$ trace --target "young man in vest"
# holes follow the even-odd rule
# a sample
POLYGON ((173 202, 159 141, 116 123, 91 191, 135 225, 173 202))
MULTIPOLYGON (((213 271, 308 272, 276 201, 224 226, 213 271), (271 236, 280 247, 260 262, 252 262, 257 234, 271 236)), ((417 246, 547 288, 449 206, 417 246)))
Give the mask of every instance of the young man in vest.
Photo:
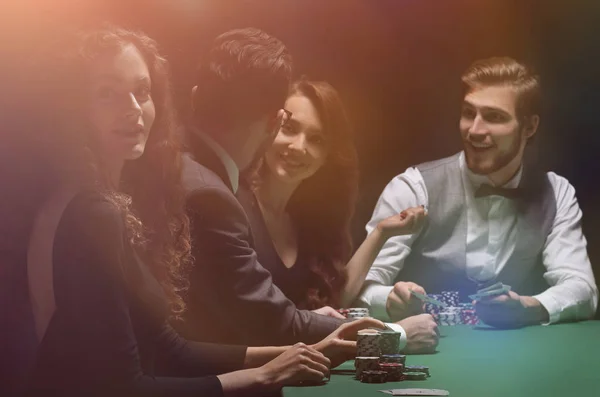
POLYGON ((438 293, 444 290, 457 290, 464 301, 482 285, 492 282, 502 282, 512 287, 510 292, 496 297, 477 300, 475 306, 479 318, 489 325, 500 327, 516 327, 592 318, 597 306, 597 289, 586 249, 586 241, 581 229, 582 215, 573 188, 566 179, 551 172, 540 172, 523 160, 526 145, 535 135, 539 122, 539 80, 527 67, 509 58, 491 58, 475 62, 462 77, 465 93, 460 120, 460 131, 465 151, 448 158, 410 168, 393 179, 382 193, 367 228, 370 233, 380 220, 405 208, 424 205, 428 212, 428 219, 424 227, 414 235, 396 237, 388 240, 369 272, 360 300, 378 316, 387 314, 394 321, 421 312, 424 306, 409 291, 438 293))

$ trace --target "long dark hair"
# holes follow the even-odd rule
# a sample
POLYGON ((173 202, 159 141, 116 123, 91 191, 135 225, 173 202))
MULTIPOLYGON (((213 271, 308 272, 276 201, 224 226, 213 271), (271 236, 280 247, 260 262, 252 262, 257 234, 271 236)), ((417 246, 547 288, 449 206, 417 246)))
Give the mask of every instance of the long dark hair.
MULTIPOLYGON (((321 81, 312 81, 304 78, 292 84, 290 96, 296 95, 303 96, 309 99, 317 111, 330 146, 329 154, 325 163, 314 175, 301 182, 289 201, 287 208, 297 230, 299 239, 303 248, 302 256, 307 259, 311 275, 304 302, 298 302, 299 307, 312 310, 327 305, 339 307, 341 291, 347 278, 345 267, 351 256, 353 247, 350 231, 350 223, 355 211, 358 187, 358 164, 356 150, 353 142, 349 120, 339 94, 329 83, 321 81)), ((259 188, 261 177, 266 171, 266 162, 262 161, 251 175, 251 185, 254 189, 259 188)))
POLYGON ((171 91, 166 60, 159 54, 156 42, 144 34, 110 26, 98 30, 71 35, 60 41, 62 51, 54 51, 43 58, 46 78, 40 80, 42 92, 54 101, 42 113, 44 133, 38 140, 38 160, 49 167, 55 177, 48 180, 48 191, 58 183, 77 181, 100 191, 123 212, 127 231, 132 244, 161 284, 169 300, 173 314, 178 315, 185 309, 181 294, 186 287, 185 267, 189 263, 190 251, 189 221, 184 210, 184 193, 180 177, 182 165, 179 153, 181 141, 178 131, 171 91), (135 46, 147 64, 152 82, 151 94, 156 110, 156 116, 143 154, 138 160, 126 162, 122 172, 120 186, 112 186, 97 152, 89 123, 81 104, 85 102, 84 91, 89 67, 100 55, 112 52, 116 53, 128 45, 135 46))

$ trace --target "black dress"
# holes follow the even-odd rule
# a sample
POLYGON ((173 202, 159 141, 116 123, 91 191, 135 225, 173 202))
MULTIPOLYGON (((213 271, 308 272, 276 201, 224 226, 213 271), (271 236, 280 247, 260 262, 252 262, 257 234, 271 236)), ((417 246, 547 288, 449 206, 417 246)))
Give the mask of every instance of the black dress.
POLYGON ((248 216, 253 234, 255 246, 254 247, 258 255, 258 259, 265 268, 270 271, 275 285, 295 304, 300 308, 306 308, 306 296, 310 281, 311 273, 306 260, 306 253, 303 252, 301 238, 298 242, 298 255, 296 261, 293 266, 289 268, 284 264, 276 250, 269 232, 265 223, 264 218, 255 196, 247 186, 241 185, 237 193, 238 198, 248 216))
POLYGON ((128 243, 121 214, 116 208, 97 193, 79 193, 68 205, 59 224, 55 237, 53 255, 54 290, 56 303, 56 310, 39 348, 37 361, 30 387, 31 395, 91 396, 218 396, 223 394, 221 384, 215 375, 241 369, 246 355, 246 347, 204 344, 183 340, 167 323, 167 307, 162 288, 128 243))

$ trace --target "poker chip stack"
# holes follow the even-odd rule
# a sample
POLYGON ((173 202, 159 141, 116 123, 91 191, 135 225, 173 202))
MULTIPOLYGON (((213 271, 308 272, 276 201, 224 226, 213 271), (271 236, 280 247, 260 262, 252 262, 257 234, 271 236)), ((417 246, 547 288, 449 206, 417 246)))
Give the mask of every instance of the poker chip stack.
POLYGON ((357 356, 364 357, 379 357, 381 353, 380 350, 380 340, 381 336, 380 333, 374 330, 362 330, 357 333, 357 356))
POLYGON ((380 362, 379 366, 381 370, 387 373, 387 381, 399 381, 403 380, 404 365, 399 363, 382 363, 380 362))
POLYGON ((398 355, 400 352, 400 341, 401 333, 390 330, 380 332, 379 346, 381 355, 398 355))
POLYGON ((404 365, 406 362, 406 356, 401 354, 395 354, 393 355, 382 355, 380 358, 380 363, 395 363, 404 365))
POLYGON ((461 309, 461 323, 467 325, 477 325, 479 322, 475 309, 471 303, 461 303, 459 305, 461 309))
POLYGON ((406 366, 406 356, 399 354, 385 354, 378 357, 356 357, 355 362, 356 373, 354 377, 364 383, 374 383, 395 382, 407 380, 425 380, 430 376, 429 367, 423 366, 406 366))
POLYGON ((346 318, 351 319, 370 317, 369 309, 365 308, 348 308, 347 311, 346 318))
POLYGON ((439 325, 448 326, 461 325, 461 307, 446 307, 439 312, 435 318, 439 325))
POLYGON ((459 291, 443 291, 439 294, 428 294, 428 296, 447 305, 444 309, 430 303, 425 303, 425 313, 431 314, 438 323, 438 324, 447 326, 464 324, 467 325, 475 325, 479 323, 479 320, 471 303, 459 303, 459 291))
POLYGON ((339 313, 345 317, 346 318, 348 317, 349 309, 347 309, 341 308, 337 310, 338 312, 339 313))
POLYGON ((427 375, 427 374, 420 372, 404 372, 402 381, 403 380, 426 380, 428 376, 427 375))
POLYGON ((460 298, 459 297, 459 292, 457 291, 442 291, 440 295, 441 295, 441 297, 440 301, 446 304, 447 306, 452 307, 458 307, 460 298))
MULTIPOLYGON (((430 314, 435 317, 438 314, 441 309, 439 306, 434 305, 430 303, 425 303, 425 307, 424 312, 430 314)), ((428 296, 438 301, 442 302, 443 300, 442 295, 440 294, 428 294, 428 296)))
POLYGON ((406 366, 405 368, 405 372, 414 373, 422 373, 426 375, 428 377, 430 376, 429 367, 425 366, 416 366, 412 365, 414 366, 406 366))
MULTIPOLYGON (((357 335, 357 351, 358 355, 355 359, 355 378, 364 383, 384 383, 388 381, 393 382, 408 380, 425 380, 429 375, 429 368, 422 366, 406 366, 406 356, 400 353, 400 333, 390 330, 380 331, 367 329, 359 331, 357 335)), ((448 313, 460 319, 460 308, 451 308, 448 313)))
POLYGON ((355 375, 357 379, 361 380, 361 377, 364 371, 376 371, 380 370, 379 365, 379 357, 355 357, 355 367, 356 371, 355 375))
POLYGON ((360 378, 361 382, 366 383, 384 383, 388 380, 387 377, 387 372, 379 370, 365 370, 367 371, 363 371, 360 378))

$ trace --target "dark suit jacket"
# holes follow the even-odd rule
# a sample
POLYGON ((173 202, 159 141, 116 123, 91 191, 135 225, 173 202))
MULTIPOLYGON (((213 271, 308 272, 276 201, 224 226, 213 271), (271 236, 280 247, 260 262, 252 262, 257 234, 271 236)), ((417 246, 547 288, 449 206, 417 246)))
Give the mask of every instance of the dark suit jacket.
POLYGON ((199 138, 191 136, 190 143, 191 152, 183 155, 183 182, 186 190, 188 214, 191 220, 192 248, 195 261, 190 277, 190 287, 187 297, 187 311, 180 332, 188 338, 205 341, 254 345, 275 345, 292 344, 297 342, 314 343, 322 339, 344 322, 339 320, 299 309, 274 285, 270 273, 258 262, 248 218, 232 191, 224 165, 214 152, 207 147, 199 138))

